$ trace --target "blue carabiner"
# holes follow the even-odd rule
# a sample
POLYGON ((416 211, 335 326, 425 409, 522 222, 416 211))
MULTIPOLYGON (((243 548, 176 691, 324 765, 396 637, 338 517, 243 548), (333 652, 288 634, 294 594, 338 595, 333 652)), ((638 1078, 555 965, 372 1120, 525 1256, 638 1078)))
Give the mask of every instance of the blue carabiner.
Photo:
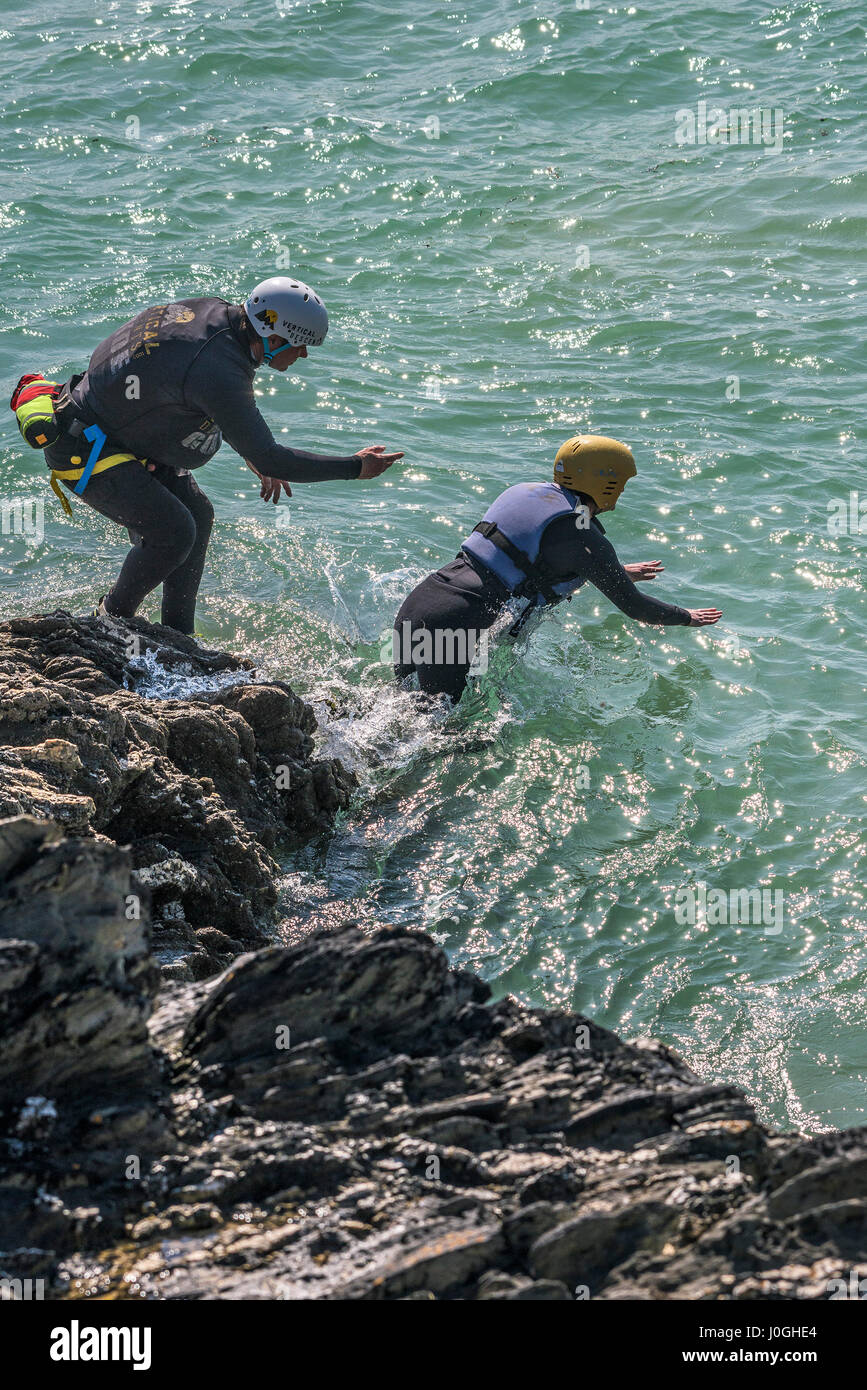
POLYGON ((96 425, 92 425, 83 430, 84 437, 93 442, 91 450, 81 476, 73 490, 76 494, 81 495, 86 487, 102 449, 108 436, 96 425))

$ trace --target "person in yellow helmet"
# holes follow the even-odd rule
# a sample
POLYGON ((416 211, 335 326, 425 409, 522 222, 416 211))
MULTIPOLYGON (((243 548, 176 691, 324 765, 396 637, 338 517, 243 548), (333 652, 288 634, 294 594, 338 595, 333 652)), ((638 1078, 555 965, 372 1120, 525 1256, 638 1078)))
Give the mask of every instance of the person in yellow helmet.
POLYGON ((582 434, 566 440, 556 455, 552 482, 520 482, 501 493, 463 544, 457 558, 423 580, 405 600, 397 616, 393 636, 394 672, 400 681, 416 673, 423 692, 460 698, 471 668, 476 644, 512 597, 526 598, 528 608, 552 606, 568 598, 588 581, 630 618, 649 624, 699 626, 717 623, 722 614, 717 608, 685 609, 641 593, 635 582, 655 580, 664 568, 659 560, 622 566, 598 519, 600 513, 613 511, 626 485, 638 473, 631 450, 624 444, 608 437, 582 434))

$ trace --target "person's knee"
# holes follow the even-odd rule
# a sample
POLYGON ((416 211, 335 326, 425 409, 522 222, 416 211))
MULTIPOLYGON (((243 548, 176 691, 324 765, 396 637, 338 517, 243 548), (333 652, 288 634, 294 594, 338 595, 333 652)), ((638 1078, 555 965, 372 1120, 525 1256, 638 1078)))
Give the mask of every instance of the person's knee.
POLYGON ((202 493, 197 497, 193 514, 199 537, 209 536, 213 527, 215 513, 213 505, 208 497, 202 493))
POLYGON ((143 540, 146 547, 164 550, 173 567, 182 563, 188 557, 196 542, 198 533, 197 523, 191 512, 182 504, 167 510, 163 523, 158 530, 144 535, 143 540))

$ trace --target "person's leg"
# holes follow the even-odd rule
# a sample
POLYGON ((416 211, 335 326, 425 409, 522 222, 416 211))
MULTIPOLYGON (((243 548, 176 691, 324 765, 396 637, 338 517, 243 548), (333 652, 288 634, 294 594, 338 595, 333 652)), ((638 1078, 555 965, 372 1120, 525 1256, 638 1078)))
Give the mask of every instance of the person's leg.
POLYGON ((490 626, 502 604, 502 595, 488 593, 481 584, 474 588, 462 587, 476 584, 475 575, 465 571, 459 562, 454 562, 442 571, 427 576, 405 600, 395 620, 394 643, 395 675, 400 681, 415 670, 422 691, 431 695, 446 694, 456 703, 464 691, 479 634, 490 626))
MULTIPOLYGON (((426 694, 435 695, 446 694, 455 704, 459 701, 464 691, 471 664, 472 652, 467 660, 458 660, 444 655, 446 648, 442 628, 433 628, 428 630, 428 639, 433 643, 434 661, 418 663, 415 668, 417 672, 420 689, 426 694)), ((450 626, 448 641, 453 642, 457 630, 450 626)))
POLYGON ((183 563, 197 542, 197 527, 191 512, 156 476, 137 461, 132 460, 93 475, 80 499, 105 517, 127 528, 133 544, 114 586, 106 596, 105 607, 110 616, 132 619, 143 600, 183 563))
POLYGON ((196 535, 192 548, 183 560, 164 580, 161 617, 162 623, 188 635, 193 635, 195 624, 195 607, 214 519, 214 508, 191 474, 164 477, 171 470, 163 469, 159 478, 172 494, 187 508, 195 523, 196 535))

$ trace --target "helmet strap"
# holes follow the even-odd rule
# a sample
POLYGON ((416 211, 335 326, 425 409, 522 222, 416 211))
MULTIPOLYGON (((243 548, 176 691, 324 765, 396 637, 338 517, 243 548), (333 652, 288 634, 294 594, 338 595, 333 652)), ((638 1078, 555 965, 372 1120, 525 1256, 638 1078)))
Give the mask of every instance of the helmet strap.
POLYGON ((289 348, 301 346, 290 341, 285 342, 276 349, 270 349, 267 338, 261 337, 260 341, 262 345, 263 353, 263 361, 270 364, 273 358, 289 348))

